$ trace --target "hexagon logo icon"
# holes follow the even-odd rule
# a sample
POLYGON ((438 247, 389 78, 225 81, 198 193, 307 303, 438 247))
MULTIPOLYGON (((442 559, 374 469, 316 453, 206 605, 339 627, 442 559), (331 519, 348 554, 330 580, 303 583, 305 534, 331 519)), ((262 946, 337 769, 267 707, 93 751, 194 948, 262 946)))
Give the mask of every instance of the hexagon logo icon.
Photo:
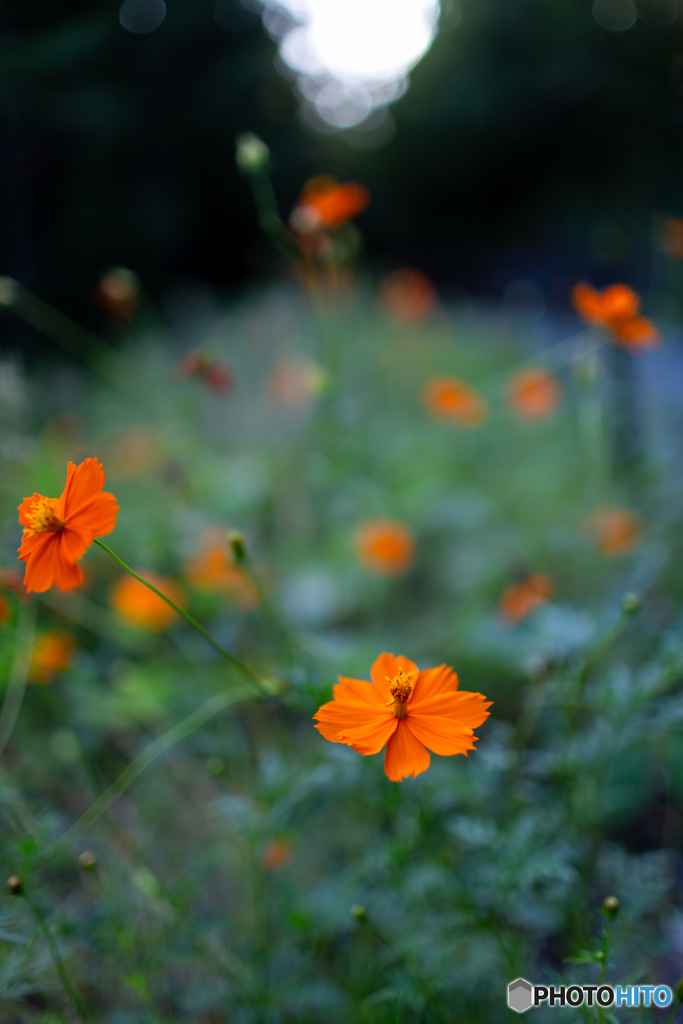
POLYGON ((508 998, 507 996, 508 1007, 516 1012, 521 1013, 527 1011, 532 1005, 533 1000, 532 996, 533 990, 532 985, 525 979, 519 978, 508 985, 508 998))

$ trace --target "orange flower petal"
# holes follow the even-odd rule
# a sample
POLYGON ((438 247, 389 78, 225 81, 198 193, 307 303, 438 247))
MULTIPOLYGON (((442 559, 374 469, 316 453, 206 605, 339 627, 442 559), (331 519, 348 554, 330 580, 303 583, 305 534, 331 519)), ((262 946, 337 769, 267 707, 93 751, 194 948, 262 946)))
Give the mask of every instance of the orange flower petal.
POLYGON ((350 746, 359 753, 365 755, 372 755, 377 753, 381 750, 394 734, 399 724, 399 719, 395 718, 392 714, 383 721, 380 720, 340 731, 336 740, 350 746))
POLYGON ((80 506, 75 514, 68 517, 68 525, 77 524, 77 528, 85 532, 89 532, 93 538, 107 535, 115 528, 117 515, 119 508, 113 494, 103 492, 95 495, 80 506))
POLYGON ((81 558, 89 544, 92 538, 86 538, 81 531, 76 531, 66 526, 61 533, 56 534, 58 553, 58 558, 74 563, 81 558))
POLYGON ((57 550, 57 534, 52 533, 38 534, 37 540, 40 542, 33 545, 27 563, 24 579, 24 584, 28 593, 33 592, 43 592, 47 590, 53 585, 55 577, 55 554, 57 550))
POLYGON ((590 323, 606 323, 614 319, 628 319, 637 315, 639 304, 639 296, 627 286, 622 284, 615 284, 608 287, 601 293, 584 281, 575 286, 572 293, 572 297, 575 307, 585 320, 590 323))
POLYGON ((552 414, 560 403, 561 397, 561 390, 557 379, 551 374, 541 368, 528 368, 516 372, 510 379, 508 383, 508 398, 514 412, 523 419, 541 419, 552 414))
POLYGON ((415 684, 409 707, 414 708, 419 702, 433 697, 443 692, 454 692, 458 690, 459 682, 457 675, 449 666, 443 665, 420 672, 415 684))
POLYGON ((105 480, 105 476, 102 466, 96 458, 87 458, 77 467, 70 461, 67 466, 67 479, 64 490, 60 498, 64 518, 71 517, 77 514, 80 506, 102 490, 105 480))
POLYGON ((346 742, 339 734, 369 724, 376 729, 395 721, 393 714, 384 699, 384 689, 364 681, 340 678, 340 683, 334 687, 334 699, 321 707, 313 717, 319 720, 316 727, 328 739, 335 742, 346 742))
POLYGON ((83 573, 79 565, 75 562, 69 562, 57 556, 54 561, 54 581, 59 588, 64 591, 69 591, 82 583, 84 578, 83 573))
POLYGON ((434 715, 426 716, 419 716, 409 715, 405 720, 414 736, 431 751, 439 755, 448 756, 459 754, 466 754, 468 750, 475 749, 473 741, 477 739, 469 729, 458 729, 459 723, 447 718, 434 715))
POLYGON ((411 701, 408 707, 408 717, 422 719, 431 716, 444 717, 453 719, 454 727, 469 729, 478 727, 488 716, 487 708, 492 705, 481 694, 474 692, 458 691, 454 693, 442 693, 416 704, 411 701))
POLYGON ((397 782, 409 776, 415 777, 429 768, 430 762, 430 755, 423 745, 416 737, 408 725, 406 719, 401 720, 397 719, 398 726, 388 742, 385 758, 385 771, 389 779, 397 782))
POLYGON ((660 341, 660 336, 654 324, 646 318, 637 316, 624 320, 614 320, 610 325, 618 339, 625 343, 626 347, 635 349, 642 348, 658 348, 660 341))

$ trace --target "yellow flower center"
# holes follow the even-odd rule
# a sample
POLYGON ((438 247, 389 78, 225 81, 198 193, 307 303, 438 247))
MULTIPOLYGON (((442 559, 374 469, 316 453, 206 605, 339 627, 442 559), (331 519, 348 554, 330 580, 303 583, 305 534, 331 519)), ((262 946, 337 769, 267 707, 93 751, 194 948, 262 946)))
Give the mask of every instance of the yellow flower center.
POLYGON ((28 515, 29 525, 27 529, 31 534, 35 534, 45 532, 58 532, 62 531, 65 525, 65 521, 58 516, 55 510, 56 499, 45 498, 41 497, 39 501, 34 505, 31 511, 28 515))
POLYGON ((413 689, 415 678, 415 672, 404 673, 403 669, 399 669, 398 673, 393 679, 387 676, 386 678, 390 685, 390 691, 394 700, 387 702, 387 706, 393 706, 394 710, 394 716, 398 718, 405 718, 407 713, 407 704, 413 689))

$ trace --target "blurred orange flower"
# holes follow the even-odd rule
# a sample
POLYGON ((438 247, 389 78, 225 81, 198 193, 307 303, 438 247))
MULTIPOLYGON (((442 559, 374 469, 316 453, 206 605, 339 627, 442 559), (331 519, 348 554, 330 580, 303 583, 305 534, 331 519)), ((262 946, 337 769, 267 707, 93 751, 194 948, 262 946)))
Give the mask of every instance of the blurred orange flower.
POLYGON ((520 370, 511 377, 508 384, 508 397, 511 407, 517 415, 524 419, 539 419, 547 417, 555 411, 561 400, 561 389, 558 381, 555 376, 540 368, 529 368, 520 370))
POLYGON ((679 260, 683 258, 683 218, 675 217, 670 217, 665 220, 662 226, 660 238, 660 245, 661 251, 671 259, 679 260))
POLYGON ((313 362, 305 358, 293 358, 282 362, 275 367, 268 378, 268 393, 274 403, 284 408, 294 408, 305 404, 318 395, 322 393, 327 383, 327 378, 323 369, 313 362))
MULTIPOLYGON (((117 612, 130 624, 149 631, 163 631, 173 624, 176 617, 175 611, 161 598, 141 583, 129 575, 124 575, 116 582, 111 595, 111 606, 117 612)), ((185 601, 182 589, 171 579, 159 576, 152 572, 141 570, 135 571, 183 609, 185 601)))
POLYGON ((60 498, 48 498, 36 493, 25 499, 19 507, 19 520, 24 529, 19 558, 27 563, 24 580, 27 591, 44 592, 55 583, 62 590, 71 590, 83 581, 83 573, 77 563, 94 539, 110 533, 115 528, 118 509, 114 495, 102 491, 105 480, 105 474, 97 458, 88 458, 77 467, 72 462, 68 462, 65 488, 60 498))
POLYGON ((212 530, 206 532, 204 539, 204 547, 199 553, 188 560, 185 567, 187 579, 194 588, 205 593, 218 594, 223 593, 235 599, 244 611, 256 608, 259 602, 258 593, 252 579, 240 568, 235 564, 230 555, 227 541, 228 531, 212 530))
POLYGON ((384 277, 378 286, 378 299, 381 307, 390 318, 398 322, 411 323, 423 320, 432 315, 437 303, 437 293, 435 287, 426 275, 414 268, 403 268, 393 271, 384 277))
POLYGON ((10 605, 7 599, 4 595, 0 594, 0 626, 5 625, 9 619, 11 614, 11 610, 10 605))
POLYGON ((642 540, 643 528, 641 516, 628 509, 615 506, 608 506, 596 510, 590 518, 588 524, 588 528, 600 553, 609 557, 619 556, 630 552, 636 548, 642 540))
POLYGON ((268 871, 276 870, 287 865, 291 861, 292 855, 292 845, 289 839, 283 837, 268 842, 262 852, 261 859, 262 864, 268 871))
POLYGON ((197 378, 201 380, 216 394, 223 395, 231 391, 234 385, 234 380, 227 366, 219 360, 211 358, 200 350, 191 350, 185 354, 177 364, 177 370, 183 378, 197 378))
POLYGON ((549 601, 552 595, 553 589, 550 579, 545 574, 535 573, 508 587, 504 592, 499 603, 499 612, 503 619, 510 624, 516 624, 528 616, 533 610, 549 601))
POLYGON ((302 194, 290 217, 290 225, 295 232, 304 234, 315 231, 333 230, 362 212, 367 206, 370 200, 370 193, 366 186, 356 182, 338 184, 335 179, 325 176, 318 176, 308 181, 304 187, 302 194))
POLYGON ((572 294, 573 303, 582 318, 588 323, 602 325, 610 331, 612 340, 631 350, 657 347, 659 340, 658 331, 652 322, 638 315, 640 300, 638 294, 624 284, 613 284, 600 293, 586 282, 581 282, 574 287, 572 294))
POLYGON ((425 407, 431 416, 455 422, 462 427, 473 428, 479 426, 488 416, 488 407, 486 401, 465 381, 455 377, 445 377, 429 380, 424 389, 423 398, 425 407))
POLYGON ((372 682, 340 677, 334 688, 334 699, 320 707, 313 717, 318 720, 315 727, 328 740, 350 746, 363 755, 377 754, 386 744, 385 771, 390 780, 396 781, 425 772, 430 764, 429 750, 444 756, 465 754, 474 747, 473 729, 482 724, 489 715, 487 708, 492 705, 481 694, 459 690, 458 676, 446 665, 422 671, 405 657, 384 653, 372 665, 372 682))
POLYGON ((128 428, 113 438, 108 446, 108 461, 111 473, 119 477, 135 476, 153 471, 160 467, 165 455, 163 442, 154 429, 145 424, 137 424, 128 428))
POLYGON ((57 674, 68 668, 75 645, 73 638, 68 634, 56 631, 50 631, 43 634, 36 643, 32 653, 29 671, 29 682, 49 685, 57 674))
POLYGON ((96 299, 99 305, 103 306, 114 316, 124 320, 130 319, 138 306, 140 284, 139 279, 135 273, 127 268, 120 267, 113 269, 101 278, 97 286, 96 299))
POLYGON ((406 525, 398 521, 386 520, 376 520, 361 525, 356 532, 355 545, 358 558, 363 566, 376 574, 386 576, 403 574, 412 564, 414 549, 414 538, 406 525))

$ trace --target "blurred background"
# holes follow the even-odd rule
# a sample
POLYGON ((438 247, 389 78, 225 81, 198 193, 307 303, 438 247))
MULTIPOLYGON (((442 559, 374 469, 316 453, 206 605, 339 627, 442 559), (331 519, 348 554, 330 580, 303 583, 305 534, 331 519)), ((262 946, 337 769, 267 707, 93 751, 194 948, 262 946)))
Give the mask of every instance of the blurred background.
MULTIPOLYGON (((0 870, 22 879, 0 895, 0 1022, 11 1024, 454 1024, 500 1024, 509 980, 677 984, 683 973, 683 433, 681 321, 683 298, 683 0, 0 0, 0 870), (470 757, 433 757, 429 770, 397 784, 385 775, 382 754, 365 756, 316 732, 312 720, 340 675, 365 680, 382 650, 407 655, 421 667, 454 665, 463 687, 494 702, 470 757), (93 544, 82 559, 83 585, 26 597, 16 508, 25 494, 60 495, 67 461, 99 457, 121 510, 110 540, 116 554, 191 614, 259 679, 258 696, 179 615, 93 544)), ((681 1020, 683 998, 668 1009, 624 1009, 631 1024, 681 1020)), ((569 1020, 572 1011, 536 1010, 539 1020, 569 1020)), ((622 1019, 594 1008, 588 1024, 622 1019)))
POLYGON ((534 283, 554 304, 566 304, 569 283, 578 275, 648 286, 653 273, 651 241, 659 217, 681 214, 680 177, 683 148, 683 20, 677 0, 450 0, 371 6, 348 6, 352 37, 338 39, 326 20, 323 0, 318 61, 297 51, 296 30, 316 6, 313 0, 240 4, 239 0, 106 0, 2 0, 0 268, 80 320, 97 325, 91 294, 101 274, 112 265, 132 266, 158 301, 185 281, 228 293, 273 274, 277 261, 258 231, 248 187, 234 167, 234 137, 250 129, 264 138, 274 154, 278 195, 288 211, 307 177, 322 171, 366 182, 375 198, 360 222, 372 266, 418 265, 450 295, 500 296, 520 278, 534 283), (374 56, 349 71, 349 52, 366 31, 374 56), (362 89, 374 75, 374 92, 362 89))

